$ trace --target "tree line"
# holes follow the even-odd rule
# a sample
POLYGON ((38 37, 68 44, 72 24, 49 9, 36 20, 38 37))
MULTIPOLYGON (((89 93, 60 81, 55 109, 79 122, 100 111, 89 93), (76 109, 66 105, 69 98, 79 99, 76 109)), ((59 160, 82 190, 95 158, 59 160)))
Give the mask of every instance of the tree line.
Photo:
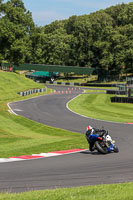
POLYGON ((32 18, 32 13, 26 9, 22 0, 10 0, 5 3, 1 0, 0 1, 0 62, 6 61, 10 63, 18 65, 24 63, 48 64, 57 65, 71 66, 92 67, 111 74, 115 73, 116 74, 132 72, 133 68, 133 3, 126 4, 122 3, 87 15, 77 16, 72 16, 68 19, 65 20, 55 21, 48 25, 42 26, 36 26, 32 18))

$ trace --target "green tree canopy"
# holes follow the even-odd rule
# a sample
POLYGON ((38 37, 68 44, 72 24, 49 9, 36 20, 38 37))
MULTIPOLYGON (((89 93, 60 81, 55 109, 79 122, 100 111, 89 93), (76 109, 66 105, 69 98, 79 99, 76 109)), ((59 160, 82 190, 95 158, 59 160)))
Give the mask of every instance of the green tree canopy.
POLYGON ((48 25, 40 27, 34 25, 32 18, 32 14, 26 9, 22 0, 8 0, 5 4, 3 0, 0 0, 0 60, 6 60, 11 63, 17 64, 24 63, 28 63, 66 65, 70 66, 72 65, 86 67, 91 67, 100 69, 102 73, 110 74, 115 71, 116 75, 124 71, 127 72, 132 72, 133 68, 133 3, 125 4, 124 3, 109 7, 109 8, 95 12, 91 14, 79 16, 73 15, 69 19, 57 21, 57 20, 48 25))
POLYGON ((1 10, 2 16, 0 19, 0 51, 3 56, 3 58, 9 62, 16 64, 24 63, 26 58, 29 54, 29 35, 34 29, 34 23, 30 12, 26 10, 22 1, 20 0, 11 0, 9 1, 1 4, 1 10))

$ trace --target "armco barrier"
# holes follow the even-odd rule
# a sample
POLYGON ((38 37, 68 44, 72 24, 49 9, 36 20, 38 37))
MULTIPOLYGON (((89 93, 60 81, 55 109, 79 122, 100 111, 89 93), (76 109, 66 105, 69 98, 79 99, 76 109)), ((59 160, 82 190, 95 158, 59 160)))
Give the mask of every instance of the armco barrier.
POLYGON ((117 84, 95 84, 81 83, 67 82, 60 82, 54 81, 52 84, 50 81, 46 81, 46 84, 63 85, 71 85, 75 86, 73 85, 78 86, 83 86, 98 87, 117 87, 117 84))
POLYGON ((52 84, 50 81, 46 81, 46 84, 50 84, 59 85, 69 85, 74 86, 74 85, 79 86, 83 85, 81 83, 67 82, 58 82, 54 81, 52 84))
POLYGON ((131 97, 111 97, 111 102, 118 103, 133 103, 133 98, 131 97))
POLYGON ((21 96, 26 96, 31 94, 36 93, 46 92, 46 88, 38 89, 40 88, 34 88, 36 89, 32 89, 27 91, 24 91, 17 93, 21 96))
POLYGON ((108 90, 107 89, 106 94, 112 94, 123 95, 127 95, 127 91, 113 90, 108 90))

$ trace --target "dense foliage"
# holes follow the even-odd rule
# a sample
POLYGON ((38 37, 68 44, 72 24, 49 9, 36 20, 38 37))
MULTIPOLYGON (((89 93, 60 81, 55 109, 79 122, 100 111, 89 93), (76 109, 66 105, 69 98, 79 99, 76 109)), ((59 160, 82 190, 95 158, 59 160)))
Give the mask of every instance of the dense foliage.
POLYGON ((125 4, 124 3, 113 6, 106 9, 98 11, 89 15, 73 16, 66 20, 56 21, 43 27, 35 26, 30 12, 26 10, 22 1, 23 0, 10 0, 6 3, 0 0, 0 60, 6 60, 11 63, 19 64, 22 63, 37 63, 76 66, 100 68, 104 72, 116 73, 127 72, 131 72, 133 68, 133 3, 125 4))
POLYGON ((34 23, 30 12, 26 10, 22 1, 20 0, 13 0, 9 1, 6 3, 2 3, 2 0, 0 2, 0 60, 7 60, 8 62, 18 64, 23 63, 29 59, 31 51, 31 42, 29 39, 29 37, 32 31, 34 31, 34 23))

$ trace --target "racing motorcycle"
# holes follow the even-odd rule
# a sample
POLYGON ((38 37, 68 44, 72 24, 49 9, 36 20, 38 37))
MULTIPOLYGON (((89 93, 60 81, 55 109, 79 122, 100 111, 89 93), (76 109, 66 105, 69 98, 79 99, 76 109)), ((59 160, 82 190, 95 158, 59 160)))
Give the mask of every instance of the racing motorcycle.
POLYGON ((103 130, 101 131, 103 132, 101 135, 101 132, 99 136, 99 134, 90 134, 88 139, 87 137, 87 139, 89 143, 93 143, 94 145, 94 150, 96 150, 100 153, 105 154, 112 152, 118 153, 119 151, 118 147, 116 145, 114 139, 113 141, 111 137, 108 132, 109 131, 103 130))

